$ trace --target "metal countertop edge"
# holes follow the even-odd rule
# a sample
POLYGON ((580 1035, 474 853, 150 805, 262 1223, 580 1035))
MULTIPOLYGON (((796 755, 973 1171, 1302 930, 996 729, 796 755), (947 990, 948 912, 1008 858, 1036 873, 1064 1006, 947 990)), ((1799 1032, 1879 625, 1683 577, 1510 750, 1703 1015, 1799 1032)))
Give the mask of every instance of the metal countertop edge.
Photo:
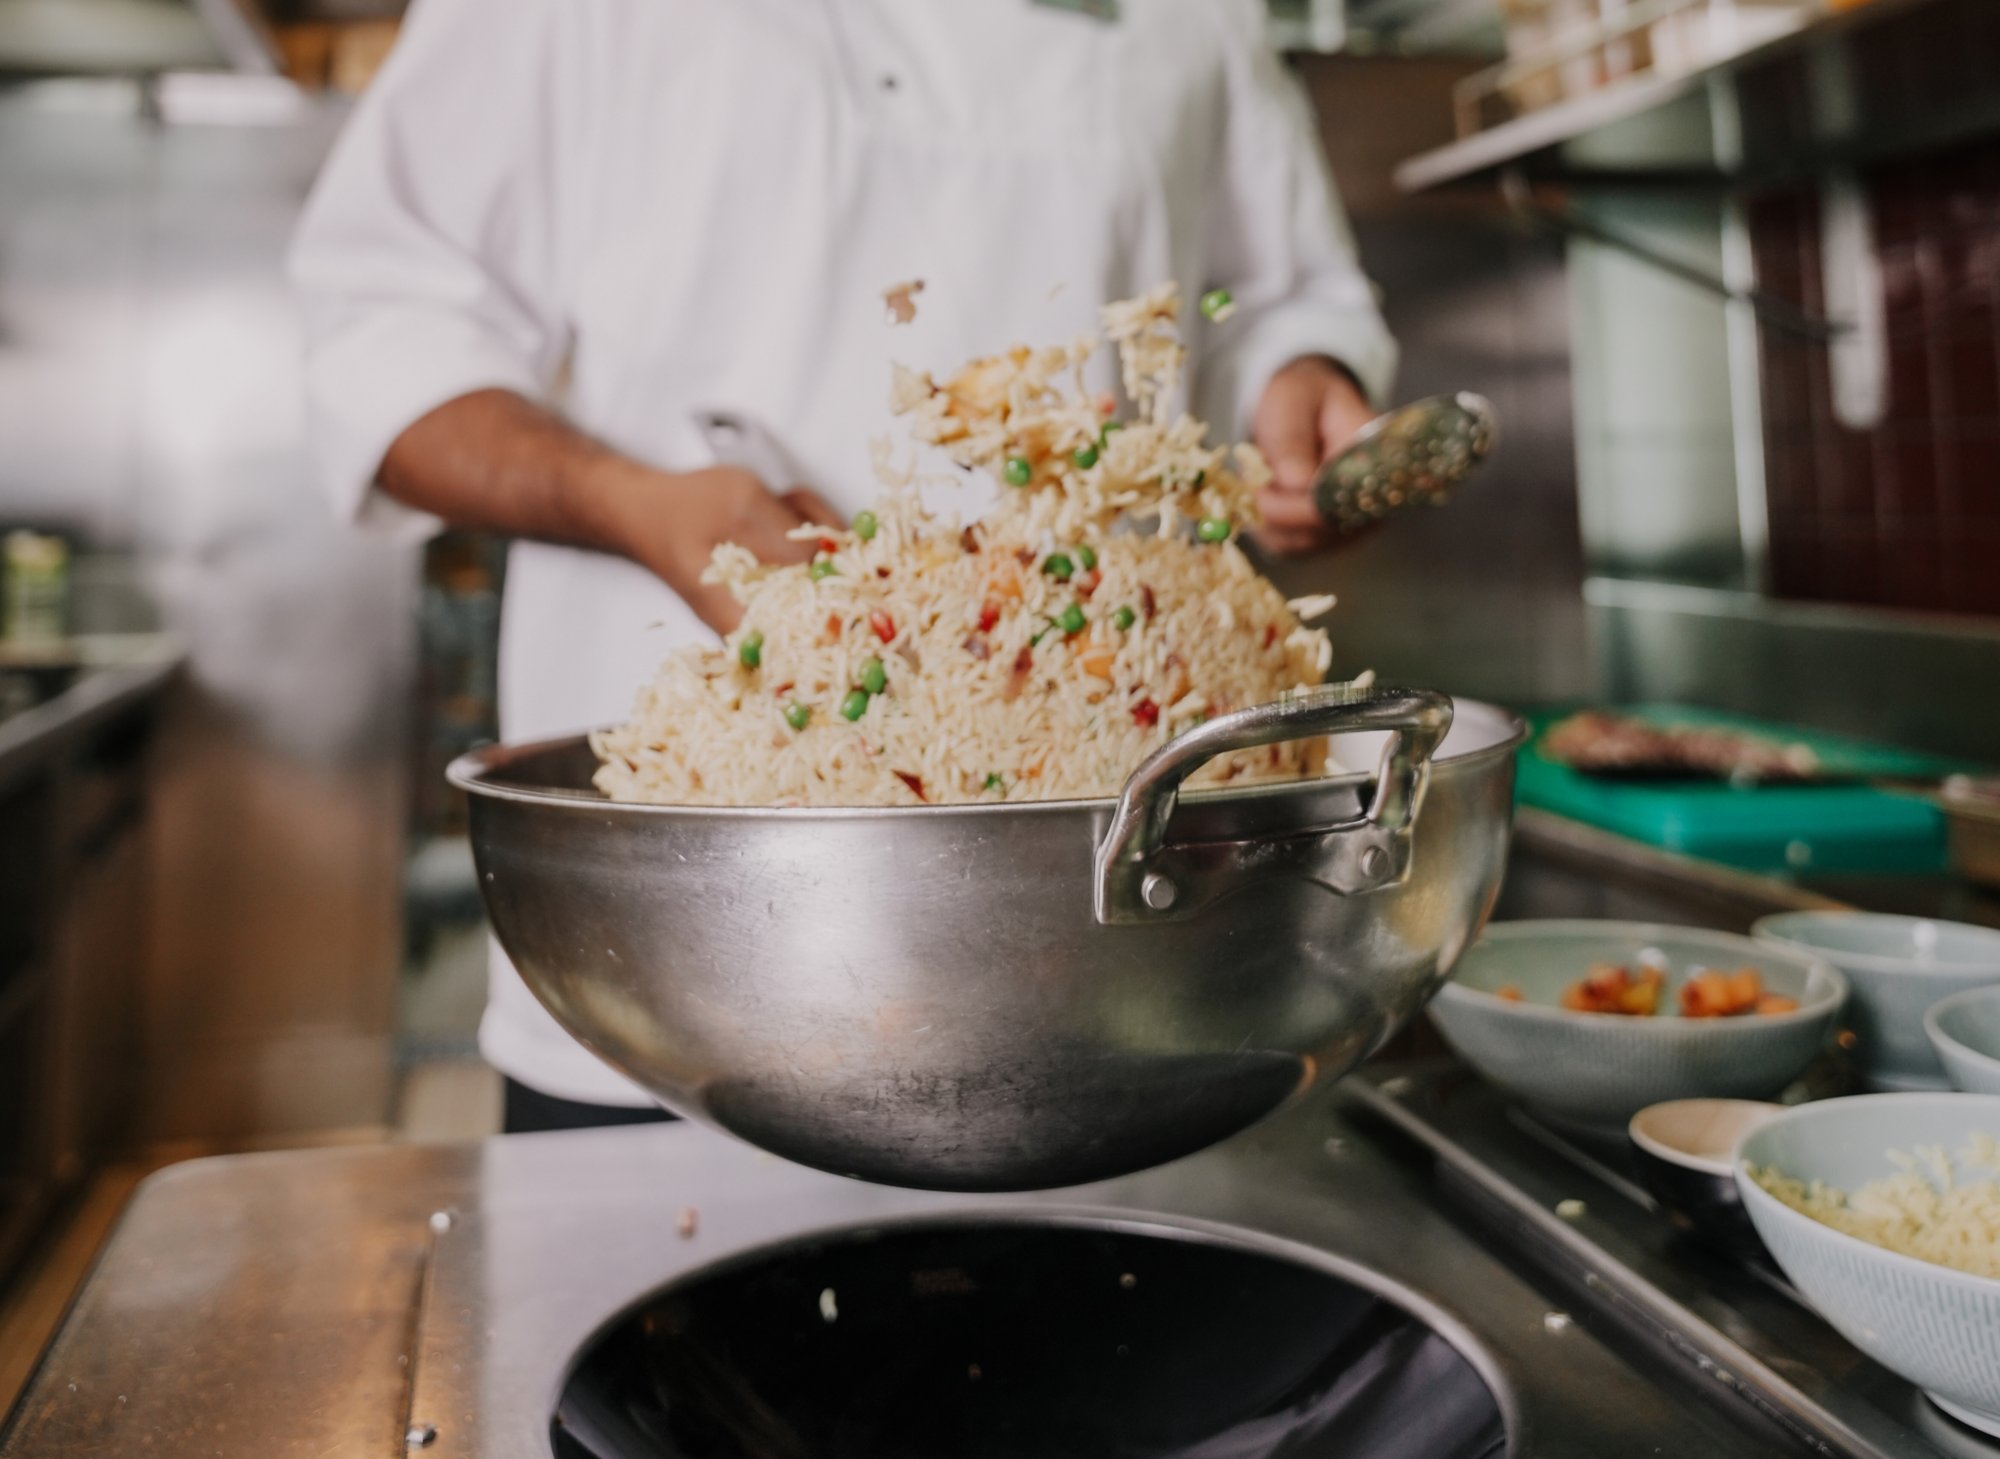
POLYGON ((1763 1361, 1701 1317, 1656 1288, 1608 1252, 1415 1116, 1394 1096, 1357 1079, 1344 1085, 1352 1097, 1419 1144, 1516 1223, 1520 1233, 1555 1257, 1560 1267, 1612 1316, 1680 1356, 1701 1380, 1717 1383, 1822 1454, 1850 1459, 1896 1459, 1792 1385, 1763 1361))
POLYGON ((4 787, 122 711, 165 688, 186 662, 180 647, 170 645, 153 654, 132 662, 85 666, 76 684, 42 704, 0 723, 0 787, 4 787))

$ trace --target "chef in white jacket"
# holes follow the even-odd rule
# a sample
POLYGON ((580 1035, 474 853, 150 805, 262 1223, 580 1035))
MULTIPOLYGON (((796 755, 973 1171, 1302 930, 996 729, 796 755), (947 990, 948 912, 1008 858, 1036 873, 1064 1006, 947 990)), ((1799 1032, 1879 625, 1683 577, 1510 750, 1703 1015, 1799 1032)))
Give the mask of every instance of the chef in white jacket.
MULTIPOLYGON (((1261 539, 1280 552, 1319 544, 1309 478, 1382 401, 1395 355, 1354 251, 1302 97, 1264 41, 1260 0, 416 0, 398 47, 355 113, 309 203, 292 259, 308 322, 310 411, 324 483, 339 510, 367 529, 417 540, 447 522, 516 538, 508 566, 500 670, 500 729, 509 740, 550 736, 618 718, 670 648, 734 625, 734 602, 697 579, 715 544, 735 540, 771 561, 801 556, 784 534, 803 520, 845 519, 877 494, 869 443, 887 430, 891 362, 942 372, 1016 342, 1062 341, 1094 326, 1098 306, 1175 279, 1189 299, 1227 287, 1237 308, 1219 325, 1190 312, 1194 405, 1223 438, 1252 434, 1276 467, 1261 539), (703 427, 724 412, 774 448, 743 463, 703 427), (882 290, 909 278, 925 281, 914 323, 889 327, 882 290)), ((562 1032, 496 952, 480 1047, 507 1078, 510 1129, 639 1119, 649 1099, 562 1032)))

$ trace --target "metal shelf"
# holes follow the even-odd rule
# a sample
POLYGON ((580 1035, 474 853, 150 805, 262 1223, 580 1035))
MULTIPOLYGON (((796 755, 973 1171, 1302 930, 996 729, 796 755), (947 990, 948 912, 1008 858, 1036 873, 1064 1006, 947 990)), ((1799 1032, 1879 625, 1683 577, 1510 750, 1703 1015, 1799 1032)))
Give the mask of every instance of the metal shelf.
MULTIPOLYGON (((1789 32, 1765 38, 1696 69, 1631 77, 1523 116, 1406 160, 1395 171, 1395 181, 1405 192, 1419 192, 1448 185, 1491 181, 1505 168, 1527 168, 1541 174, 1588 180, 1668 178, 1682 183, 1695 178, 1721 180, 1729 175, 1713 162, 1695 171, 1635 164, 1628 173, 1599 166, 1572 167, 1562 154, 1571 145, 1659 112, 1749 68, 1791 57, 1849 30, 1930 4, 1934 0, 1872 0, 1863 6, 1823 16, 1789 32)), ((1843 156, 1856 150, 1851 142, 1843 147, 1843 156)))

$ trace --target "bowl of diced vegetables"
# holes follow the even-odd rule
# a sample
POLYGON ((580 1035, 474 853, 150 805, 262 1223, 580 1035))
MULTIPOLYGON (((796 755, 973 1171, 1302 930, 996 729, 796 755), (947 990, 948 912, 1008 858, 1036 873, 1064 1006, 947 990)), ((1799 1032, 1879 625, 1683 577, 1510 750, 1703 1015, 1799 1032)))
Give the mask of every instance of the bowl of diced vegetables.
POLYGON ((1799 1077, 1826 1046, 1848 991, 1842 975, 1818 956, 1707 930, 1613 921, 1562 920, 1495 923, 1465 956, 1429 1011, 1445 1042, 1477 1071, 1556 1123, 1620 1133, 1635 1113, 1654 1103, 1693 1098, 1770 1099, 1799 1077))

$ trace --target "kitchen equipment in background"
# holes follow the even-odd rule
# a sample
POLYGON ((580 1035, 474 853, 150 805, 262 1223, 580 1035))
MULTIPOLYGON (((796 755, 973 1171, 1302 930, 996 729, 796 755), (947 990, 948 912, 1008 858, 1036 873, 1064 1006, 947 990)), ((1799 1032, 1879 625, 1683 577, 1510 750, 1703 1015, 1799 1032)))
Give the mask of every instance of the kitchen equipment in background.
POLYGON ((1735 1181, 1735 1151, 1743 1136, 1783 1111, 1784 1106, 1770 1102, 1724 1099, 1685 1099, 1648 1106, 1633 1116, 1628 1126, 1634 1165, 1644 1186, 1677 1226, 1729 1253, 1754 1260, 1763 1256, 1763 1248, 1743 1206, 1735 1181))
POLYGON ((686 808, 606 802, 590 788, 596 760, 582 738, 477 752, 454 765, 452 779, 472 794, 472 839, 491 920, 515 966, 562 1025, 669 1106, 795 1161, 884 1183, 962 1190, 1040 1189, 1151 1167, 1229 1136, 1369 1056, 1430 996, 1491 910, 1508 846, 1517 719, 1490 707, 1421 692, 1336 690, 1221 716, 1178 738, 1134 773, 1120 800, 846 810, 686 808), (1221 750, 1358 730, 1386 737, 1381 772, 1178 796, 1180 779, 1221 750))
POLYGON ((1801 1075, 1825 1047, 1848 986, 1840 974, 1814 953, 1776 948, 1726 933, 1614 921, 1552 920, 1495 923, 1465 956, 1431 1005, 1430 1016, 1448 1045, 1485 1077, 1518 1096, 1540 1116, 1566 1126, 1622 1133, 1638 1110, 1664 1101, 1702 1097, 1763 1099, 1775 1096, 1801 1075), (1679 1017, 1676 994, 1689 975, 1700 968, 1726 972, 1755 967, 1766 990, 1798 1001, 1793 1012, 1699 1019, 1679 1017), (1562 992, 1600 964, 1630 968, 1661 964, 1668 973, 1659 1013, 1650 1017, 1578 1012, 1559 1006, 1562 992), (1519 1001, 1497 995, 1503 987, 1519 991, 1519 1001))
MULTIPOLYGON (((1888 1250, 1832 1228, 1784 1204, 1739 1169, 1738 1186, 1759 1235, 1784 1272, 1814 1309, 1861 1351, 1919 1387, 1949 1415, 1987 1434, 2000 1439, 2000 1362, 1995 1362, 1994 1337, 2000 1330, 2000 1279, 1978 1276, 1888 1250)), ((1851 1193, 1872 1181, 1900 1174, 1891 1153, 1937 1148, 1954 1160, 1976 1138, 2000 1133, 2000 1096, 1889 1094, 1823 1101, 1791 1110, 1750 1133, 1738 1149, 1743 1163, 1851 1193)))
POLYGON ((1791 872, 1931 873, 1946 865, 1944 815, 1929 794, 1888 789, 1890 783, 1932 784, 1963 767, 1961 763, 1754 718, 1685 706, 1657 704, 1623 707, 1618 713, 1658 724, 1689 724, 1808 748, 1825 783, 1747 786, 1701 780, 1619 781, 1584 774, 1543 752, 1543 735, 1569 711, 1542 711, 1528 716, 1534 733, 1520 755, 1520 802, 1661 848, 1750 871, 1778 874, 1791 872))
POLYGON ((0 539, 0 590, 4 590, 4 600, 0 600, 0 638, 19 643, 56 643, 63 639, 68 631, 70 546, 62 537, 18 529, 0 539))
POLYGON ((1464 139, 1563 103, 1582 99, 1634 80, 1664 80, 1725 63, 1806 26, 1821 13, 1816 0, 1503 0, 1501 7, 1507 43, 1508 60, 1463 79, 1453 91, 1458 135, 1464 139))
POLYGON ((1924 1016, 1924 1030, 1944 1066, 1953 1087, 1963 1092, 2000 1095, 2000 984, 1960 992, 1938 1002, 1924 1016))
POLYGON ((1396 409, 1368 423, 1340 453, 1322 468, 1315 484, 1315 501, 1323 519, 1348 531, 1413 507, 1445 505, 1451 492, 1471 476, 1491 453, 1498 434, 1496 412, 1488 400, 1469 391, 1426 398, 1396 409))
POLYGON ((2000 931, 1932 919, 1857 912, 1794 912, 1763 918, 1752 929, 1754 937, 1772 947, 1823 958, 1844 973, 1853 992, 1843 1021, 1856 1035, 1855 1059, 1860 1076, 1872 1089, 1941 1090, 1949 1087, 1945 1069, 1925 1034, 1924 1017, 1943 998, 1966 989, 2000 983, 2000 931))
POLYGON ((1947 818, 1949 847, 1953 865, 1965 878, 2000 891, 2000 777, 1959 775, 1944 780, 1939 802, 1947 818))

